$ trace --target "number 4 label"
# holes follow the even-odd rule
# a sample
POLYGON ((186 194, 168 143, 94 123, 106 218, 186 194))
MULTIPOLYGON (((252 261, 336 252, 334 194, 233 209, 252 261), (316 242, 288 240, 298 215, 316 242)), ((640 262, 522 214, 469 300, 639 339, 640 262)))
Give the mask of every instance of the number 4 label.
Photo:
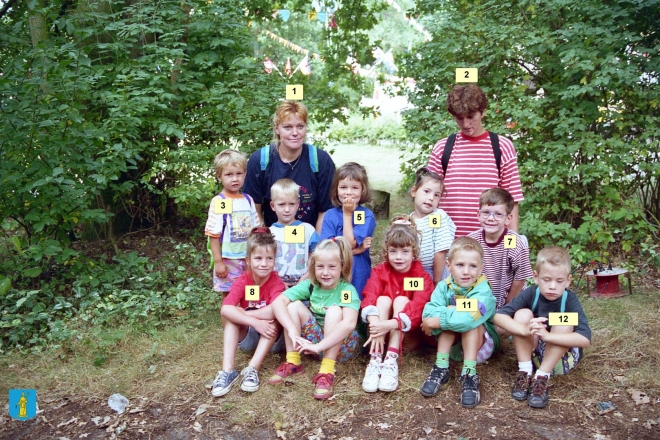
POLYGON ((548 322, 550 326, 578 326, 578 312, 567 312, 565 313, 549 313, 548 318, 548 322))
POLYGON ((456 83, 478 83, 478 68, 456 68, 456 83))
POLYGON ((303 224, 296 226, 285 226, 285 244, 303 244, 305 239, 305 233, 303 224))
POLYGON ((302 100, 303 98, 303 85, 299 84, 295 84, 291 85, 286 85, 286 99, 289 100, 302 100))
POLYGON ((245 300, 248 301, 259 301, 260 297, 260 287, 257 285, 249 285, 245 287, 245 300))

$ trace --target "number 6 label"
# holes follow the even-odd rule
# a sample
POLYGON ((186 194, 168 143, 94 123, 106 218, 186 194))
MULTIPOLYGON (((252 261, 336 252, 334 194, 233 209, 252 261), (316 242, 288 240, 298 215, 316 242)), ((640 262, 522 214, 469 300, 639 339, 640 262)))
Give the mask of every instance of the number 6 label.
POLYGON ((257 285, 249 285, 245 287, 245 300, 248 301, 259 301, 260 295, 260 287, 257 285))
POLYGON ((429 227, 432 228, 440 228, 441 226, 441 216, 437 214, 435 214, 429 216, 429 227))
POLYGON ((352 301, 352 292, 349 290, 342 290, 341 293, 341 303, 344 304, 350 304, 352 301))
POLYGON ((550 326, 578 326, 578 312, 554 313, 549 313, 548 318, 548 322, 550 326))
POLYGON ((455 83, 478 83, 478 68, 456 68, 456 74, 455 83))

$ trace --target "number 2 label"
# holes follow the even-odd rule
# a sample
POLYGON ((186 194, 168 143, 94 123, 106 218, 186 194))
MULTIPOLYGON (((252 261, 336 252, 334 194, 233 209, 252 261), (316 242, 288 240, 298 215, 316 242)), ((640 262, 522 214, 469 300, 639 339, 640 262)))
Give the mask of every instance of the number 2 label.
POLYGON ((478 83, 478 68, 456 68, 455 81, 457 83, 478 83))

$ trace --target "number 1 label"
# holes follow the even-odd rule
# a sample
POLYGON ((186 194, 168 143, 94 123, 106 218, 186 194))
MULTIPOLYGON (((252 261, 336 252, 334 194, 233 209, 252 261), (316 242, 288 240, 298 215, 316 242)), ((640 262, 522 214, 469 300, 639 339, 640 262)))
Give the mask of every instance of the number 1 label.
POLYGON ((259 301, 260 295, 260 287, 257 285, 249 285, 245 287, 245 300, 248 301, 259 301))
POLYGON ((286 85, 286 99, 289 100, 302 100, 303 98, 303 85, 298 84, 295 84, 291 85, 286 85))
POLYGON ((455 83, 478 83, 478 68, 456 68, 456 74, 455 83))

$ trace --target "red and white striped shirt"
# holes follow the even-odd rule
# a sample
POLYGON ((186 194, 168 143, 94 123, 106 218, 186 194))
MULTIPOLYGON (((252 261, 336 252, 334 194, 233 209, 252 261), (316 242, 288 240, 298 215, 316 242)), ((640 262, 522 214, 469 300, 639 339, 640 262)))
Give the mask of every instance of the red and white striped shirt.
MULTIPOLYGON (((516 152, 512 142, 507 138, 499 136, 501 155, 501 178, 499 176, 488 131, 481 135, 473 138, 458 132, 444 178, 446 197, 441 200, 440 206, 450 217, 456 225, 455 238, 464 236, 480 228, 480 224, 478 220, 479 198, 482 192, 487 189, 498 187, 508 190, 516 202, 523 201, 523 194, 518 169, 516 152)), ((441 160, 447 138, 443 138, 435 145, 429 160, 428 169, 443 176, 441 160)))

